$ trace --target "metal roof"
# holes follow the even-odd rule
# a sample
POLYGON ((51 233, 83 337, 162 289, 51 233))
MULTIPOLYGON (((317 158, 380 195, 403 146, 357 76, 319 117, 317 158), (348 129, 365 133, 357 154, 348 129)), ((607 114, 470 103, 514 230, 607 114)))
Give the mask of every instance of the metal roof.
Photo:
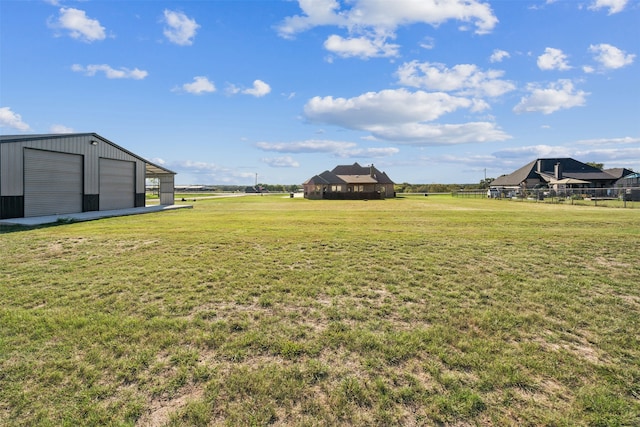
POLYGON ((4 143, 21 142, 31 140, 35 141, 39 140, 87 136, 97 138, 142 161, 145 163, 145 170, 150 176, 166 175, 170 174, 174 175, 177 173, 145 159, 138 155, 122 147, 95 133, 67 133, 65 134, 34 134, 12 135, 0 135, 0 143, 4 143))

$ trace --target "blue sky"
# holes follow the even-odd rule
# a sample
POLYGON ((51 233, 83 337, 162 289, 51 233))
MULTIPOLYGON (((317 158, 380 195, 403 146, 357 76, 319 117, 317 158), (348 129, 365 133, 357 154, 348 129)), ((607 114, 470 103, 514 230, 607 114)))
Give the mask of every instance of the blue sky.
POLYGON ((176 184, 253 184, 257 173, 259 183, 296 184, 339 164, 373 164, 399 183, 471 183, 508 173, 538 157, 572 157, 584 161, 640 170, 640 0, 465 0, 133 1, 1 0, 0 5, 0 133, 8 134, 94 132, 144 157, 177 172, 176 184))

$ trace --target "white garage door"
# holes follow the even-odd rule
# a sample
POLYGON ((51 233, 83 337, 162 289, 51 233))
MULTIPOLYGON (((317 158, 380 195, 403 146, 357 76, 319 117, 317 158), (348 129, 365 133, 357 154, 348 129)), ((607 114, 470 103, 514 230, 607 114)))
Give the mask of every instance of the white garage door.
POLYGON ((101 158, 100 161, 99 210, 106 210, 131 208, 135 206, 135 162, 101 158))
POLYGON ((24 154, 24 213, 26 217, 82 212, 83 186, 83 157, 79 155, 30 149, 25 149, 24 154))

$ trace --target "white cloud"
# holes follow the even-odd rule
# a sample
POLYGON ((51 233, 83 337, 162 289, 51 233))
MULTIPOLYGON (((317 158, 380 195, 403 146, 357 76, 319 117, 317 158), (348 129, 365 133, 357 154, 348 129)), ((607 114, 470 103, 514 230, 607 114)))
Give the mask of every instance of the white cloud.
POLYGON ((50 28, 66 30, 72 38, 87 42, 102 40, 106 38, 105 29, 98 20, 87 17, 85 11, 73 8, 60 8, 58 19, 54 21, 50 19, 49 24, 50 28))
POLYGON ((497 158, 491 155, 485 154, 458 153, 454 154, 447 154, 431 157, 423 157, 422 159, 429 164, 450 164, 455 165, 457 170, 462 170, 491 173, 490 171, 494 170, 494 171, 512 168, 516 165, 520 166, 520 162, 514 162, 510 160, 505 161, 497 158))
POLYGON ((30 127, 27 123, 23 122, 21 115, 16 113, 12 111, 10 107, 0 107, 0 127, 6 127, 18 130, 19 131, 29 131, 30 127))
POLYGON ((205 171, 214 171, 223 170, 224 168, 220 166, 213 163, 209 163, 200 161, 195 161, 187 160, 185 161, 178 161, 174 163, 174 165, 183 168, 198 172, 205 171))
POLYGON ((277 28, 280 35, 285 38, 292 38, 297 33, 302 32, 317 26, 329 25, 346 26, 348 21, 343 14, 335 12, 341 7, 337 0, 298 0, 299 6, 302 10, 303 14, 284 18, 284 20, 277 28))
POLYGON ((553 146, 541 144, 539 145, 508 148, 492 153, 496 158, 503 159, 517 158, 528 159, 527 161, 531 161, 531 159, 539 158, 564 157, 571 157, 572 153, 569 148, 561 146, 553 146))
POLYGON ((492 63, 498 62, 502 62, 504 58, 509 58, 510 56, 509 52, 503 50, 497 49, 495 49, 489 59, 492 63))
POLYGON ((352 98, 315 97, 308 101, 304 108, 305 115, 310 121, 330 124, 356 130, 368 131, 376 138, 402 143, 408 143, 416 145, 429 145, 506 140, 511 137, 491 123, 480 122, 461 124, 425 124, 462 107, 474 112, 488 108, 487 104, 482 101, 453 96, 440 92, 426 92, 422 91, 410 92, 404 89, 371 92, 352 98))
POLYGON ((246 185, 249 183, 253 183, 256 176, 255 167, 231 167, 218 164, 200 161, 184 160, 165 161, 159 158, 151 158, 152 162, 177 172, 180 177, 178 183, 207 184, 223 184, 246 185))
POLYGON ((119 69, 115 69, 106 64, 95 64, 84 66, 75 63, 71 68, 75 72, 81 72, 88 76, 94 76, 99 72, 103 72, 108 79, 131 79, 140 80, 146 78, 149 72, 135 68, 133 70, 123 67, 119 69))
MULTIPOLYGON (((386 39, 395 38, 395 30, 401 26, 426 23, 435 27, 451 20, 456 20, 466 24, 459 27, 464 31, 467 24, 474 24, 476 34, 485 34, 491 32, 498 21, 489 4, 478 0, 397 0, 391 1, 369 0, 354 0, 344 3, 351 7, 343 9, 341 3, 336 0, 297 0, 303 14, 286 17, 276 28, 280 36, 286 38, 293 38, 296 34, 318 26, 333 26, 346 29, 350 36, 346 38, 336 35, 329 37, 325 42, 324 47, 342 57, 356 57, 361 58, 398 56, 399 45, 386 43, 386 39)), ((431 48, 433 44, 428 42, 424 47, 431 48)))
POLYGON ((398 56, 398 51, 399 45, 386 43, 386 38, 382 37, 377 37, 373 39, 366 37, 356 37, 346 38, 336 35, 332 35, 327 38, 324 44, 325 49, 343 58, 354 57, 358 57, 364 59, 374 57, 393 57, 398 56))
POLYGON ((75 131, 74 129, 60 124, 53 124, 50 128, 50 132, 56 134, 61 134, 74 133, 75 131))
POLYGON ((537 62, 538 67, 542 70, 560 70, 562 71, 571 69, 567 61, 567 56, 559 49, 547 47, 545 50, 545 53, 539 56, 537 62))
POLYGON ((152 162, 158 165, 166 165, 167 162, 163 159, 162 158, 154 157, 155 158, 151 158, 151 162, 152 162))
POLYGON ((381 126, 376 129, 370 129, 376 137, 387 140, 391 140, 401 144, 406 144, 420 146, 426 146, 447 145, 471 143, 480 143, 494 141, 504 141, 512 138, 506 133, 498 127, 495 123, 487 122, 471 122, 460 124, 437 124, 409 123, 398 126, 381 126))
POLYGON ((242 89, 237 86, 237 85, 229 83, 227 83, 225 91, 228 95, 234 95, 240 93, 242 89))
POLYGON ((578 150, 574 153, 577 158, 590 159, 597 159, 597 161, 605 163, 605 168, 620 167, 631 167, 636 164, 640 164, 640 147, 635 146, 633 147, 617 147, 602 149, 582 150, 578 150))
POLYGON ((391 156, 400 152, 399 148, 391 147, 360 148, 356 143, 351 142, 312 139, 310 140, 291 142, 278 142, 274 143, 268 142, 259 142, 255 145, 262 150, 283 153, 327 153, 332 154, 336 157, 386 157, 391 156))
POLYGON ((590 10, 599 10, 603 8, 609 8, 609 15, 621 12, 626 6, 629 0, 593 0, 592 4, 589 7, 590 10))
POLYGON ((428 37, 427 35, 419 45, 421 47, 425 49, 430 50, 435 48, 435 39, 432 37, 428 37))
POLYGON ((261 80, 255 80, 252 87, 244 89, 234 84, 228 83, 226 89, 226 93, 229 95, 243 94, 247 95, 251 95, 257 97, 261 97, 266 95, 271 92, 271 86, 261 80))
POLYGON ((569 157, 577 159, 581 161, 591 161, 604 162, 606 167, 629 167, 634 164, 640 163, 640 146, 628 146, 629 141, 640 141, 638 138, 610 138, 601 141, 609 141, 606 143, 615 146, 608 148, 589 148, 591 141, 600 141, 598 140, 587 140, 577 141, 569 145, 563 145, 555 146, 543 144, 539 145, 508 148, 492 153, 492 156, 500 163, 507 164, 511 163, 516 164, 522 164, 536 158, 556 158, 569 157))
POLYGON ((164 29, 163 33, 171 42, 181 46, 192 45, 197 30, 200 26, 195 20, 188 17, 182 12, 168 10, 164 10, 164 21, 166 25, 164 29))
POLYGON ((259 142, 255 146, 265 151, 269 151, 285 153, 328 153, 340 158, 355 157, 387 157, 398 153, 400 149, 392 147, 359 148, 356 143, 339 141, 325 140, 306 140, 286 143, 277 143, 259 142))
POLYGON ((252 88, 247 89, 240 91, 244 94, 251 95, 257 97, 263 97, 271 92, 271 86, 261 80, 254 80, 252 88))
POLYGON ((640 144, 640 137, 622 137, 618 138, 604 138, 596 139, 580 140, 576 142, 579 144, 591 146, 610 145, 635 144, 640 144))
POLYGON ((460 108, 470 108, 475 107, 473 101, 466 98, 453 96, 440 92, 427 92, 421 91, 411 92, 403 89, 385 90, 378 92, 369 92, 354 98, 315 97, 310 99, 304 107, 305 116, 312 121, 327 123, 342 126, 353 129, 369 129, 379 125, 394 125, 412 122, 432 121, 445 114, 453 112, 460 108))
POLYGON ((368 0, 356 0, 347 3, 352 4, 351 10, 340 10, 340 3, 334 0, 299 0, 299 4, 304 14, 286 18, 278 28, 282 36, 289 36, 316 26, 329 25, 341 26, 351 29, 358 27, 363 28, 394 31, 398 26, 419 23, 424 23, 436 26, 450 20, 457 20, 467 23, 473 23, 476 28, 476 33, 481 34, 490 32, 498 22, 488 3, 476 0, 396 0, 392 1, 368 0))
POLYGON ((254 172, 239 171, 239 170, 215 164, 199 161, 186 160, 182 161, 168 162, 165 166, 175 171, 180 172, 186 175, 193 175, 197 176, 199 182, 239 182, 255 176, 254 172))
POLYGON ((284 157, 268 158, 262 158, 261 161, 272 167, 285 168, 296 168, 300 166, 298 162, 289 156, 282 156, 284 157))
POLYGON ((515 85, 511 82, 499 79, 504 75, 504 71, 496 70, 480 71, 476 65, 468 64, 462 64, 456 65, 450 69, 443 64, 413 61, 401 65, 397 72, 400 84, 413 87, 439 91, 452 91, 462 95, 467 95, 497 97, 515 89, 515 85))
POLYGON ((570 80, 561 79, 556 82, 549 84, 547 88, 542 88, 531 83, 528 87, 530 95, 522 98, 519 104, 514 107, 513 111, 517 113, 532 112, 541 112, 544 114, 550 114, 561 109, 566 109, 585 105, 586 98, 589 94, 583 91, 575 91, 573 84, 570 80))
POLYGON ((396 154, 400 152, 399 148, 393 147, 372 147, 368 148, 357 148, 352 150, 348 150, 342 153, 341 157, 353 157, 376 158, 382 158, 391 156, 396 154))
POLYGON ((269 151, 287 153, 336 153, 346 151, 355 148, 356 144, 352 142, 347 142, 327 140, 303 140, 305 141, 300 141, 285 143, 280 143, 258 142, 255 147, 265 151, 269 151))
POLYGON ((195 76, 193 82, 184 84, 178 88, 174 88, 173 91, 182 91, 193 94, 198 95, 215 92, 216 88, 213 82, 209 81, 208 77, 202 76, 195 76))
POLYGON ((595 55, 594 59, 601 64, 604 68, 611 69, 617 69, 632 64, 636 55, 632 54, 627 54, 622 50, 609 44, 603 43, 596 45, 590 45, 589 51, 595 55))

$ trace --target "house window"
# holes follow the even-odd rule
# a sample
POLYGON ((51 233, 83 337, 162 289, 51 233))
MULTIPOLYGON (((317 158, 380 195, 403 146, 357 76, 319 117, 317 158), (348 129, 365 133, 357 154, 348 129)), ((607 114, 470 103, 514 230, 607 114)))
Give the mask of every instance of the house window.
POLYGON ((341 186, 339 185, 333 185, 331 189, 332 192, 340 192, 341 190, 341 186))

